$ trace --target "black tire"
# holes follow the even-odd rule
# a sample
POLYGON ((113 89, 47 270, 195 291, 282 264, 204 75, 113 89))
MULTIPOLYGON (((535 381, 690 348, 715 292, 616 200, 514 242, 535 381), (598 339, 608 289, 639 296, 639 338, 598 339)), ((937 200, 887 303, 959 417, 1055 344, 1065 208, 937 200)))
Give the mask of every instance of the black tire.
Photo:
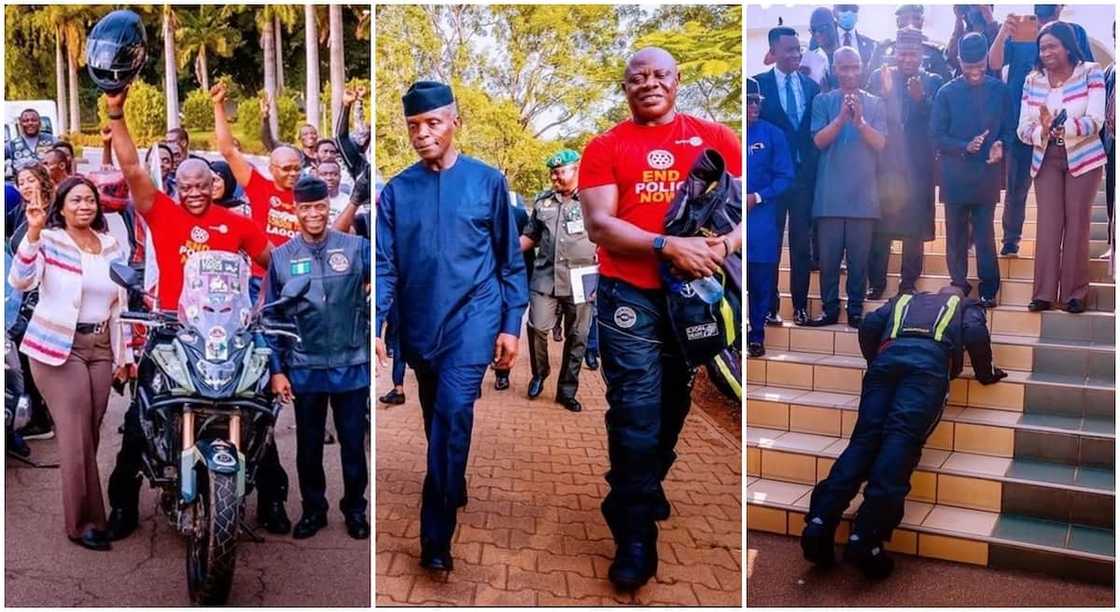
POLYGON ((236 561, 236 547, 239 524, 240 500, 237 495, 236 474, 224 474, 198 469, 202 497, 199 501, 201 510, 206 513, 204 522, 206 531, 188 540, 187 565, 188 587, 192 603, 198 605, 221 605, 226 603, 231 589, 236 561))

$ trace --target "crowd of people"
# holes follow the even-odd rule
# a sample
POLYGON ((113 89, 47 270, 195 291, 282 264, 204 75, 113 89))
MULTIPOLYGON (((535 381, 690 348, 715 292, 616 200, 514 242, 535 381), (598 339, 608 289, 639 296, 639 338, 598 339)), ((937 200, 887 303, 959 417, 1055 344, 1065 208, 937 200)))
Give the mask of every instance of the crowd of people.
MULTIPOLYGON (((668 520, 672 511, 662 485, 676 457, 675 445, 688 413, 693 375, 670 324, 663 268, 687 278, 710 277, 743 242, 738 230, 712 237, 665 236, 665 216, 672 198, 703 151, 713 149, 725 159, 727 171, 738 177, 742 162, 741 139, 726 126, 676 111, 680 72, 673 56, 660 48, 644 48, 629 58, 621 84, 632 116, 591 140, 582 153, 563 149, 545 160, 553 186, 536 197, 531 214, 514 205, 502 172, 460 152, 454 139, 462 121, 450 86, 423 80, 411 86, 401 100, 411 142, 419 161, 388 180, 377 202, 376 262, 377 330, 389 322, 396 333, 377 340, 379 360, 386 359, 389 343, 415 372, 428 447, 420 516, 421 565, 431 570, 452 571, 452 548, 458 509, 468 502, 466 476, 475 404, 488 366, 496 369, 495 389, 507 389, 527 306, 532 375, 526 394, 538 397, 549 374, 547 336, 562 316, 565 340, 555 400, 573 413, 582 409, 576 397, 581 361, 600 368, 607 388, 606 426, 611 467, 606 477, 610 490, 601 507, 617 548, 608 578, 619 588, 634 589, 646 583, 658 570, 658 522, 668 520), (592 305, 579 299, 577 272, 597 263, 599 276, 592 305), (597 331, 598 353, 593 361, 584 348, 597 331)), ((381 401, 403 399, 402 378, 394 371, 395 390, 381 401)))
POLYGON ((58 436, 65 532, 73 542, 92 550, 106 550, 138 528, 142 454, 146 443, 134 401, 125 414, 119 453, 108 483, 109 513, 104 506, 96 452, 112 387, 123 391, 158 334, 120 324, 120 312, 141 306, 110 278, 109 266, 116 261, 142 271, 151 309, 176 310, 183 283, 183 265, 192 253, 211 250, 239 253, 253 266, 249 292, 254 304, 275 300, 292 276, 308 275, 311 289, 288 310, 303 340, 297 345, 273 344, 270 391, 295 410, 296 460, 303 514, 293 528, 285 509, 289 481, 272 441, 257 472, 257 520, 268 532, 308 539, 327 525, 328 504, 323 463, 328 405, 334 417, 342 464, 344 495, 339 505, 349 536, 363 540, 370 535, 366 514, 368 402, 371 379, 369 345, 369 294, 371 285, 369 127, 364 124, 350 134, 351 112, 365 93, 347 89, 332 138, 322 138, 314 125, 301 126, 298 146, 266 140, 269 151, 267 176, 243 152, 228 123, 226 86, 220 83, 211 89, 218 155, 192 150, 188 131, 176 127, 148 149, 148 164, 141 159, 124 116, 127 89, 107 94, 109 124, 102 129, 101 166, 80 171, 71 145, 41 132, 41 117, 33 110, 24 110, 6 152, 12 174, 5 183, 6 242, 9 263, 5 328, 18 349, 33 418, 22 430, 8 432, 9 449, 28 454, 27 440, 58 436))
POLYGON ((774 67, 747 80, 749 171, 747 195, 748 209, 749 356, 765 355, 765 326, 782 325, 777 272, 788 227, 789 283, 795 326, 827 326, 839 322, 841 263, 846 262, 847 324, 859 328, 866 301, 884 297, 892 242, 902 242, 899 294, 913 293, 923 272, 924 243, 934 239, 935 204, 944 205, 946 262, 952 284, 970 296, 969 255, 975 254, 980 307, 996 307, 1000 285, 998 258, 1018 256, 1029 190, 1034 186, 1039 227, 1034 252, 1034 278, 1029 310, 1038 312, 1060 307, 1073 314, 1086 310, 1089 288, 1091 209, 1103 176, 1107 175, 1107 207, 1111 245, 1115 159, 1114 67, 1096 64, 1083 26, 1061 20, 1061 5, 1035 5, 1032 15, 1009 15, 1001 25, 992 19, 992 5, 955 5, 956 26, 946 49, 929 41, 923 33, 924 6, 903 4, 896 10, 897 36, 880 44, 858 31, 859 5, 837 5, 812 12, 807 48, 795 28, 780 26, 769 30, 766 62, 774 67), (820 270, 821 314, 809 317, 809 279, 812 270, 820 270), (1002 245, 997 254, 994 215, 1003 187, 1002 245))

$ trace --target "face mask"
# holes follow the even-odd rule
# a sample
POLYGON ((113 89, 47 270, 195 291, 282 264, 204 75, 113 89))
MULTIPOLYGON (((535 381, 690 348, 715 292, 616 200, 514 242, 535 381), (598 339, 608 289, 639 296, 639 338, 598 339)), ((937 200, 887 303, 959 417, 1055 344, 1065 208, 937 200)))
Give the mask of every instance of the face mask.
POLYGON ((837 22, 840 28, 846 30, 852 30, 856 24, 858 15, 856 12, 850 11, 840 11, 837 16, 837 22))

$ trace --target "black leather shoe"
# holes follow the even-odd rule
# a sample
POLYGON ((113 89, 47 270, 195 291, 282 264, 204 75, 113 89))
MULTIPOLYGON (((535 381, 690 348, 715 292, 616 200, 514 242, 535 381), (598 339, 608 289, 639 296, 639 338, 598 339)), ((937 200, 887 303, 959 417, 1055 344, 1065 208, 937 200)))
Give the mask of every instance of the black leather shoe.
POLYGON ((312 537, 321 529, 327 526, 327 517, 325 512, 305 512, 292 530, 292 537, 295 539, 304 539, 312 537))
POLYGON ((369 539, 370 533, 370 525, 364 513, 352 513, 345 516, 345 522, 348 534, 351 538, 359 540, 369 539))
POLYGON ((836 324, 838 321, 838 315, 831 315, 823 314, 806 321, 805 326, 810 327, 822 327, 836 324))
POLYGON ((401 405, 405 403, 406 397, 404 393, 399 392, 395 389, 393 389, 378 399, 381 403, 393 405, 401 405))
POLYGON ((500 391, 509 389, 510 385, 510 381, 508 375, 496 375, 494 383, 494 389, 500 391))
POLYGON ((1032 300, 1027 306, 1029 311, 1034 312, 1038 312, 1050 310, 1052 306, 1051 302, 1043 300, 1032 300))
POLYGON ((120 540, 126 537, 136 530, 138 523, 138 518, 136 513, 129 513, 120 508, 113 508, 110 513, 107 523, 107 538, 112 541, 120 540))
POLYGON ((1014 257, 1018 255, 1019 250, 1019 246, 1015 244, 1004 244, 1000 252, 1000 256, 1009 256, 1014 257))
POLYGON ((766 326, 780 326, 783 324, 783 320, 778 312, 769 312, 766 317, 765 322, 766 326))
POLYGON ((258 506, 258 523, 262 526, 270 533, 278 535, 286 535, 293 529, 290 520, 287 515, 283 502, 278 501, 270 502, 263 506, 258 506))
MULTIPOLYGON (((860 540, 854 540, 850 539, 844 551, 844 560, 858 567, 868 579, 881 580, 886 578, 892 573, 894 566, 894 561, 886 552, 881 543, 865 543, 860 540)), ((854 533, 852 537, 858 537, 854 533)))
POLYGON ((609 569, 608 576, 610 581, 619 589, 629 591, 635 590, 647 583, 656 573, 658 561, 655 544, 635 540, 620 544, 617 549, 615 559, 609 569))
POLYGON ((543 384, 546 378, 533 376, 530 381, 527 391, 528 398, 533 399, 539 397, 543 390, 543 384))
POLYGON ((1083 313, 1086 309, 1084 304, 1081 300, 1077 299, 1071 299, 1066 305, 1066 311, 1070 313, 1076 314, 1083 313))
POLYGON ((862 323, 863 319, 863 315, 856 314, 858 315, 849 315, 847 318, 847 324, 849 327, 858 329, 862 323))
POLYGON ((105 531, 92 528, 88 528, 77 538, 71 538, 71 541, 87 549, 97 551, 106 551, 111 550, 111 545, 108 537, 105 531))
POLYGON ((582 404, 578 400, 574 398, 570 398, 558 399, 558 402, 566 409, 571 412, 577 413, 582 411, 582 404))
POLYGON ((865 299, 870 300, 878 300, 882 298, 884 292, 884 288, 869 288, 865 293, 865 299))
POLYGON ((755 342, 748 343, 748 353, 750 357, 761 357, 765 355, 765 348, 763 344, 755 342))
POLYGON ((593 371, 599 369, 599 359, 597 354, 592 352, 587 352, 585 355, 585 365, 588 369, 593 371))
POLYGON ((981 297, 978 301, 978 305, 983 308, 988 309, 994 308, 998 305, 994 298, 981 297))
POLYGON ((808 522, 802 531, 800 538, 800 543, 804 558, 815 565, 829 566, 835 563, 834 548, 834 530, 819 522, 808 522))
POLYGON ((420 565, 428 570, 449 572, 453 570, 453 561, 449 549, 437 550, 433 548, 422 548, 420 565))
POLYGON ((810 318, 806 309, 795 309, 794 314, 794 324, 798 326, 804 326, 810 318))

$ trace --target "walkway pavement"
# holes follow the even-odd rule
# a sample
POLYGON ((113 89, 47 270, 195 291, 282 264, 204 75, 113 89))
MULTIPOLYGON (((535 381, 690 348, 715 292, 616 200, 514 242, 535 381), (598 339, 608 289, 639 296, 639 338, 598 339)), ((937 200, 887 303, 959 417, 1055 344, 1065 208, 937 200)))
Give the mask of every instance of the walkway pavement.
POLYGON ((954 607, 973 608, 996 607, 1113 607, 1115 599, 1113 587, 1076 582, 1028 572, 1002 570, 896 554, 896 570, 888 580, 877 583, 866 581, 857 570, 842 564, 828 571, 815 570, 804 561, 796 538, 748 530, 747 543, 747 607, 954 607))
MULTIPOLYGON (((63 527, 59 470, 35 469, 8 458, 5 474, 4 539, 5 584, 4 605, 11 607, 181 607, 190 606, 185 577, 185 542, 168 524, 165 516, 156 509, 159 494, 145 483, 141 499, 141 523, 139 529, 108 552, 92 552, 68 542, 63 527)), ((265 543, 240 540, 230 605, 285 607, 368 607, 370 603, 370 540, 358 541, 347 536, 341 514, 332 509, 328 526, 311 539, 301 540, 259 532, 265 543)), ((280 459, 288 473, 291 486, 286 507, 293 523, 299 518, 300 506, 295 460, 294 412, 284 409, 276 435, 280 459)), ((117 430, 127 406, 125 399, 114 395, 102 427, 102 443, 98 456, 103 489, 107 484, 121 440, 117 430)), ((329 500, 336 505, 341 496, 341 472, 337 444, 324 448, 329 500)), ((29 441, 35 461, 57 462, 57 441, 29 441)), ((255 525, 255 494, 247 500, 248 524, 255 525)))
MULTIPOLYGON (((553 402, 555 376, 549 379, 543 396, 530 402, 524 395, 530 376, 524 339, 509 391, 495 392, 489 372, 476 408, 468 481, 469 505, 459 513, 459 526, 453 548, 456 569, 444 581, 419 567, 419 507, 426 446, 413 374, 406 375, 406 405, 376 408, 376 588, 378 605, 589 605, 648 604, 740 606, 741 600, 741 449, 735 437, 716 427, 710 417, 694 406, 678 445, 679 458, 664 486, 674 509, 671 519, 661 524, 659 576, 634 595, 617 593, 605 577, 615 549, 598 507, 608 488, 603 478, 607 468, 604 385, 600 373, 583 371, 579 396, 585 410, 574 415, 553 402)), ((378 395, 390 388, 388 368, 377 372, 378 395)), ((556 373, 560 345, 552 342, 550 352, 556 373)))

